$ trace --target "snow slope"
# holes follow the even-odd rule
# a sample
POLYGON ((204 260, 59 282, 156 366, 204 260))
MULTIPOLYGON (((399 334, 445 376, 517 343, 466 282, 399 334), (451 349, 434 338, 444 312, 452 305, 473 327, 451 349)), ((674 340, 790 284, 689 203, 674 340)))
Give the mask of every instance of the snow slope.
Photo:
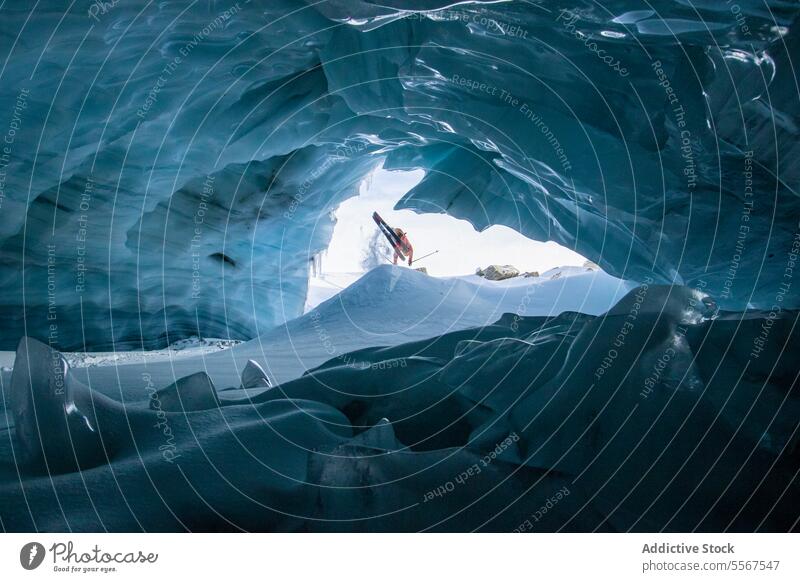
MULTIPOLYGON (((142 382, 132 384, 122 379, 147 374, 156 385, 164 386, 196 371, 206 371, 218 387, 237 386, 242 369, 249 359, 256 360, 276 383, 289 380, 333 357, 361 348, 382 345, 391 345, 434 337, 448 332, 492 323, 505 313, 527 316, 557 315, 565 310, 597 315, 607 310, 632 288, 633 283, 616 279, 600 271, 590 271, 575 267, 556 269, 537 278, 521 278, 495 282, 475 276, 435 278, 404 267, 385 265, 372 270, 346 289, 301 317, 274 328, 255 339, 226 350, 204 350, 194 357, 189 350, 176 357, 169 351, 125 352, 85 355, 67 355, 67 360, 79 365, 74 371, 76 376, 97 390, 117 400, 134 401, 147 398, 142 382), (85 366, 88 357, 99 365, 85 366)), ((3 379, 7 382, 11 372, 6 372, 3 379)))

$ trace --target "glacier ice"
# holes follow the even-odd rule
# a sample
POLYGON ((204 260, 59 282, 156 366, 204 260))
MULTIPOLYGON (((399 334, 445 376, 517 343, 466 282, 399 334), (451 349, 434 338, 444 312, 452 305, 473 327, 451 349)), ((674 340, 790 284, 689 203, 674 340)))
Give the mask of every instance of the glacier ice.
POLYGON ((100 394, 94 394, 69 374, 69 366, 61 354, 42 343, 28 338, 22 338, 17 351, 9 401, 15 427, 16 459, 23 465, 37 466, 44 472, 72 471, 93 466, 106 460, 104 440, 110 438, 112 431, 100 432, 102 411, 117 412, 123 410, 120 404, 100 394), (73 454, 63 454, 67 445, 73 454))
POLYGON ((151 394, 149 407, 154 410, 176 412, 184 410, 189 411, 202 410, 215 407, 219 405, 217 390, 213 382, 206 372, 201 371, 179 379, 174 383, 151 394))
MULTIPOLYGON (((3 158, 1 252, 3 343, 10 350, 23 334, 56 341, 61 349, 153 348, 191 335, 248 339, 302 313, 309 258, 326 247, 332 231, 331 212, 375 166, 425 169, 426 178, 403 198, 398 207, 463 217, 479 229, 502 223, 538 240, 553 240, 578 251, 617 277, 704 286, 726 309, 773 308, 798 231, 797 82, 789 59, 798 46, 797 7, 783 2, 741 3, 741 16, 714 4, 661 3, 650 12, 631 2, 461 2, 372 3, 354 0, 310 4, 272 0, 212 5, 187 11, 175 4, 118 3, 101 14, 40 1, 30 17, 27 7, 4 8, 5 54, 0 122, 10 142, 3 158), (45 333, 55 313, 58 333, 48 339, 45 333)), ((786 306, 797 307, 797 285, 781 296, 786 306)))
MULTIPOLYGON (((71 377, 76 370, 46 365, 54 358, 48 347, 30 338, 21 342, 11 388, 12 400, 27 396, 31 413, 17 417, 13 450, 37 450, 19 468, 26 476, 24 494, 18 479, 0 480, 0 517, 12 529, 137 530, 460 531, 468 530, 609 531, 790 529, 798 516, 795 502, 800 403, 796 390, 797 312, 740 314, 719 310, 706 295, 685 287, 646 285, 633 289, 606 314, 594 315, 566 311, 556 316, 526 316, 508 312, 494 323, 391 346, 365 348, 339 355, 278 386, 220 390, 218 402, 155 409, 144 401, 119 404, 71 377), (35 435, 35 415, 56 419, 65 412, 65 401, 75 402, 66 415, 92 420, 35 435), (54 374, 63 374, 70 390, 66 399, 47 398, 54 374), (559 491, 559 503, 541 519, 531 516, 559 491), (46 360, 28 368, 22 358, 46 360), (103 458, 90 445, 101 441, 103 458), (747 356, 758 345, 760 357, 747 356)), ((145 366, 122 371, 121 382, 137 384, 145 366)), ((348 309, 382 311, 387 303, 364 306, 353 300, 348 309)), ((389 278, 396 267, 372 271, 367 278, 389 278)))
POLYGON ((0 214, 1 348, 16 351, 13 370, 0 372, 5 417, 0 426, 0 523, 9 530, 532 531, 786 531, 798 525, 798 285, 794 279, 800 247, 797 75, 792 62, 800 47, 797 4, 777 1, 739 2, 740 13, 719 2, 635 2, 386 0, 212 2, 190 8, 176 3, 119 2, 100 12, 48 1, 0 7, 0 214), (396 207, 466 219, 478 230, 500 223, 537 240, 555 240, 601 266, 605 272, 566 273, 559 279, 481 282, 470 276, 442 280, 387 266, 375 268, 348 289, 304 315, 309 262, 328 246, 335 222, 333 212, 375 168, 426 172, 396 207), (224 352, 172 360, 120 359, 112 364, 69 367, 67 351, 151 349, 191 336, 251 340, 224 352))
POLYGON ((248 360, 242 373, 241 380, 241 388, 247 389, 248 388, 271 387, 271 382, 268 376, 261 366, 254 360, 248 360))

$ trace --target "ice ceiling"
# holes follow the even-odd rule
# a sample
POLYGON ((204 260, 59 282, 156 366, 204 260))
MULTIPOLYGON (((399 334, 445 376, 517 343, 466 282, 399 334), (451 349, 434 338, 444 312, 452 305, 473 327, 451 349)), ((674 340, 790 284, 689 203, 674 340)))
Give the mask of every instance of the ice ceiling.
POLYGON ((536 240, 553 240, 577 251, 618 277, 682 283, 710 293, 724 309, 799 307, 797 285, 791 282, 799 245, 798 83, 792 57, 799 55, 798 5, 788 2, 685 0, 670 2, 593 1, 453 2, 413 0, 297 2, 297 1, 75 3, 42 2, 4 4, 0 21, 0 257, 2 349, 12 349, 25 333, 61 349, 153 347, 190 335, 249 338, 302 312, 310 257, 327 246, 334 226, 332 212, 374 167, 426 170, 426 178, 400 201, 397 207, 448 213, 481 228, 502 223, 536 240))

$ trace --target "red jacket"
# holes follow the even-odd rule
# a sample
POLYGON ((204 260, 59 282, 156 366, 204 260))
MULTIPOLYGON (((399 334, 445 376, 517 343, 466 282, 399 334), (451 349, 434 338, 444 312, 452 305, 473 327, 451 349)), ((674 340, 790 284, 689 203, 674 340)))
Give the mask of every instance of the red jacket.
MULTIPOLYGON (((413 247, 408 239, 407 234, 400 238, 402 246, 401 249, 408 258, 408 264, 411 265, 413 258, 413 247)), ((395 250, 393 259, 393 263, 396 264, 400 255, 398 254, 397 250, 395 250)))

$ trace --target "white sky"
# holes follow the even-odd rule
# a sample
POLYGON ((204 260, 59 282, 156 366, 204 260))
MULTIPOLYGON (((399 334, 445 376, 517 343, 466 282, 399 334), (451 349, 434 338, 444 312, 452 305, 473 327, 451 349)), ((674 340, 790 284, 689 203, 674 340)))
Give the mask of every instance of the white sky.
POLYGON ((498 225, 481 232, 476 232, 469 223, 444 214, 417 214, 409 210, 393 211, 393 205, 425 176, 422 171, 389 171, 378 168, 370 179, 361 184, 359 196, 346 200, 336 211, 337 221, 330 246, 322 259, 322 268, 325 273, 356 273, 362 271, 361 262, 376 226, 372 218, 373 211, 377 211, 390 226, 404 228, 414 248, 415 258, 439 249, 438 253, 412 265, 426 267, 431 276, 452 276, 474 274, 476 268, 496 264, 510 264, 523 271, 544 271, 556 267, 583 264, 586 258, 553 242, 544 243, 531 240, 510 228, 498 225))

